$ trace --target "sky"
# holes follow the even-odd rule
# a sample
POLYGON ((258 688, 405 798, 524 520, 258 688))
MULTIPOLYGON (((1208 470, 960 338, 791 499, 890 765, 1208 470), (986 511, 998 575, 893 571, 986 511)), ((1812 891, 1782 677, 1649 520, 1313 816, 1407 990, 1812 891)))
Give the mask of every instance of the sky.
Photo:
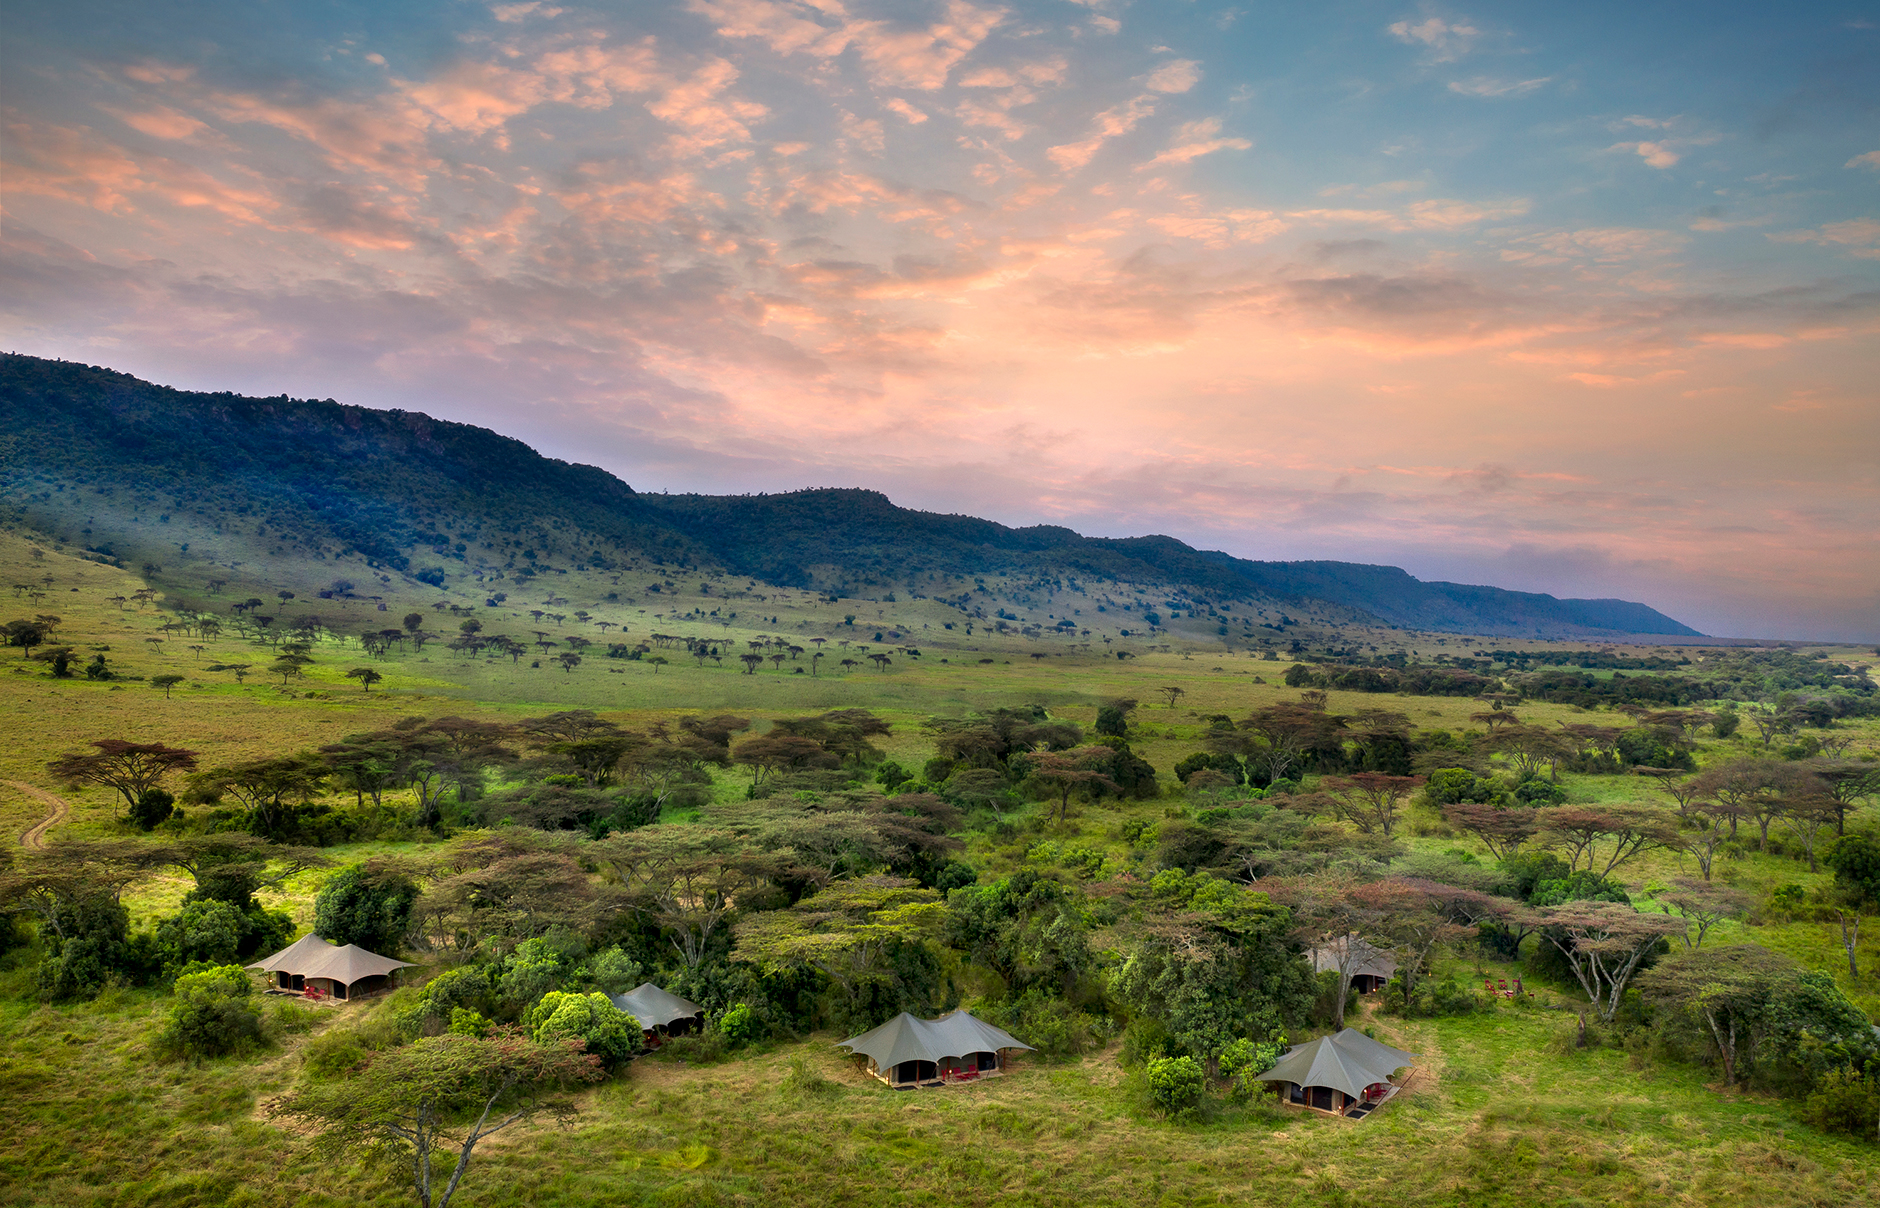
POLYGON ((634 3, 9 3, 0 68, 0 348, 101 364, 173 386, 398 407, 492 427, 554 456, 606 467, 640 490, 736 493, 861 485, 918 508, 1115 536, 1160 533, 1245 557, 1386 562, 1421 576, 1572 596, 1640 599, 1712 635, 1880 641, 1880 4, 1128 3, 1121 0, 638 0, 634 3))

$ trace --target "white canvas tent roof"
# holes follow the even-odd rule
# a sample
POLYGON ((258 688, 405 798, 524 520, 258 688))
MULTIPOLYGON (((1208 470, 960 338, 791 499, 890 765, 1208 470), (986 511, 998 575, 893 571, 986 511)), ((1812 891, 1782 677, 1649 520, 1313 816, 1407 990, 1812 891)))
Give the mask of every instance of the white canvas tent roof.
POLYGON ((675 1021, 701 1014, 705 1008, 647 982, 623 994, 610 996, 610 1000, 620 1009, 634 1016, 644 1030, 668 1026, 675 1021))
POLYGON ((872 1030, 839 1043, 855 1052, 873 1059, 877 1068, 884 1070, 910 1060, 936 1062, 942 1059, 963 1057, 969 1054, 1010 1048, 1031 1051, 1031 1046, 1025 1045, 1004 1031, 980 1020, 962 1009, 933 1020, 921 1020, 905 1012, 872 1030))
POLYGON ((306 978, 322 978, 349 985, 368 977, 386 975, 400 968, 411 967, 410 963, 384 957, 353 945, 335 946, 315 934, 309 934, 280 952, 247 967, 254 970, 285 973, 306 978))
POLYGON ((1258 1076, 1258 1080, 1295 1083, 1303 1087, 1316 1086, 1331 1087, 1355 1098, 1371 1085, 1387 1081, 1396 1069, 1413 1064, 1417 1056, 1373 1040, 1355 1029, 1347 1028, 1333 1036, 1323 1037, 1291 1048, 1272 1069, 1258 1076))
POLYGON ((246 968, 267 972, 285 971, 292 973, 301 972, 304 964, 334 947, 317 934, 309 933, 279 952, 246 968))

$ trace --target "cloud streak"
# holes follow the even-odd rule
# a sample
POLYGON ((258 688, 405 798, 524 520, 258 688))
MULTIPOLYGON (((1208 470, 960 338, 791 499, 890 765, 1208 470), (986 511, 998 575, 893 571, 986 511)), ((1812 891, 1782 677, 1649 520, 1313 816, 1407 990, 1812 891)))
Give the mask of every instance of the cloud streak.
POLYGON ((1349 35, 1339 52, 1374 77, 1414 57, 1413 79, 1381 100, 1358 88, 1333 108, 1301 85, 1237 74, 1241 23, 1184 41, 1179 23, 1146 9, 1095 13, 1129 35, 1097 38, 1090 14, 956 0, 890 7, 843 0, 697 0, 658 19, 525 3, 431 15, 443 52, 402 54, 390 24, 260 75, 191 43, 112 62, 55 21, 20 43, 52 84, 7 116, 0 253, 11 347, 109 364, 183 386, 339 397, 482 422, 655 488, 747 490, 853 483, 883 487, 904 503, 1113 533, 1163 531, 1250 556, 1364 557, 1563 594, 1642 597, 1704 628, 1855 634, 1873 623, 1852 583, 1880 569, 1858 521, 1880 511, 1870 445, 1846 435, 1878 429, 1868 369, 1880 317, 1880 225, 1856 192, 1873 153, 1824 148, 1805 186, 1759 184, 1761 147, 1700 113, 1658 118, 1645 101, 1587 104, 1588 66, 1530 56, 1474 19, 1434 10, 1349 35), (1702 146, 1706 204, 1663 201, 1652 182, 1683 180, 1702 146), (1466 111, 1472 140, 1499 139, 1477 153, 1440 123, 1466 111))

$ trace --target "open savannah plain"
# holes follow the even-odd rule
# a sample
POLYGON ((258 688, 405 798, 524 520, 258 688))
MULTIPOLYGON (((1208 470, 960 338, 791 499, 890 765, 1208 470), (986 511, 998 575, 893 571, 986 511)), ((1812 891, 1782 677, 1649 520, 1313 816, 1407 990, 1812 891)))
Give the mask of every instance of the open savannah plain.
POLYGON ((1200 1208, 1872 1208, 1880 1203, 1880 654, 1880 23, 1860 5, 1419 0, 1158 4, 1111 0, 0 1, 0 1204, 43 1208, 1200 1208))
MULTIPOLYGON (((100 738, 164 743, 196 752, 202 770, 311 752, 418 717, 499 725, 513 753, 484 761, 476 788, 442 793, 442 816, 421 827, 419 796, 392 776, 351 826, 373 833, 319 838, 312 862, 254 894, 306 932, 328 879, 362 862, 404 870, 421 890, 449 879, 466 844, 561 854, 603 881, 582 853, 621 825, 561 818, 527 829, 478 805, 570 766, 527 741, 528 719, 582 709, 628 733, 675 732, 685 719, 735 714, 758 737, 793 719, 860 709, 879 721, 864 752, 809 772, 709 760, 681 800, 625 825, 703 831, 745 807, 755 779, 778 781, 802 811, 897 790, 948 796, 947 726, 1012 710, 1096 737, 1103 705, 1132 700, 1120 738, 1153 776, 1124 794, 1085 784, 1068 795, 1024 778, 959 794, 933 852, 986 887, 1024 872, 1058 885, 1088 938, 1054 1011, 1012 1003, 1018 965, 986 959, 931 921, 909 933, 929 959, 863 1008, 973 1006, 1025 1036, 1026 1010, 1055 1037, 1001 1081, 901 1095, 862 1075, 834 1043, 858 1016, 831 979, 798 975, 763 1035, 679 1039, 571 1093, 565 1118, 533 1117, 479 1145, 460 1193, 465 1203, 1484 1204, 1856 1204, 1875 1194, 1875 1138, 1826 1131, 1794 1087, 1743 1075, 1728 1085, 1699 1037, 1674 1043, 1638 996, 1579 1047, 1588 994, 1531 939, 1513 960, 1466 929, 1427 950, 1424 978, 1446 985, 1444 1007, 1389 1011, 1378 994, 1357 1000, 1351 1020, 1421 1057, 1400 1095, 1358 1123, 1238 1095, 1219 1080, 1178 1111, 1157 1105, 1145 1083, 1146 1045, 1185 1051, 1154 1018, 1164 999, 1130 1000, 1109 985, 1156 929, 1156 873, 1207 869, 1251 895, 1291 857, 1326 877, 1361 859, 1361 879, 1408 873, 1493 883, 1491 851, 1408 788, 1389 837, 1339 817, 1311 768, 1277 794, 1174 769, 1234 722, 1303 698, 1312 648, 1505 671, 1586 646, 1389 630, 1291 627, 1240 643, 1110 612, 1122 590, 993 579, 968 587, 972 608, 916 598, 833 598, 674 565, 591 570, 443 590, 349 560, 229 559, 243 566, 146 577, 18 525, 0 537, 0 572, 20 616, 57 615, 52 641, 110 676, 52 675, 42 647, 5 669, 0 801, 18 878, 46 845, 188 843, 247 815, 180 796, 177 815, 141 832, 113 789, 60 783, 47 761, 100 738), (1282 816, 1296 802, 1301 824, 1263 837, 1235 815, 1282 816), (355 635, 393 628, 439 635, 368 650, 355 635), (966 628, 979 605, 1015 617, 1009 633, 966 628), (1532 995, 1515 1002, 1478 991, 1518 977, 1532 995), (1041 636, 1063 613, 1078 630, 1041 636), (298 636, 304 663, 279 663, 298 636)), ((591 942, 622 936, 633 959, 708 996, 714 1021, 784 970, 724 932, 704 961, 723 965, 715 987, 661 941, 658 907, 627 901, 625 929, 564 902, 532 924, 495 910, 443 944, 412 931, 400 949, 417 962, 394 994, 336 1005, 266 1004, 257 1035, 230 1054, 181 1056, 163 1047, 172 1000, 161 969, 113 973, 73 998, 49 1001, 38 971, 55 957, 25 924, 5 960, 5 1184, 16 1203, 407 1203, 409 1163, 368 1148, 332 1151, 267 1106, 309 1083, 349 1076, 330 1054, 405 1042, 393 1021, 439 972, 470 964, 500 970, 523 939, 552 936, 576 986, 591 942)), ((1713 884, 1733 892, 1704 949, 1753 942, 1821 974, 1869 1017, 1879 1011, 1880 926, 1846 952, 1832 910, 1835 875, 1776 826, 1764 852, 1749 825, 1716 856, 1713 884)), ((1415 750, 1440 733, 1447 760, 1513 784, 1511 760, 1483 746, 1501 710, 1533 729, 1640 724, 1608 706, 1331 690, 1319 702, 1331 717, 1394 715, 1415 750)), ((1841 760, 1872 760, 1880 725, 1869 715, 1763 739, 1752 726, 1678 743, 1696 772, 1746 757, 1815 762, 1824 737, 1841 760)), ((1863 677, 1870 649, 1602 646, 1699 674, 1710 661, 1782 660, 1735 708, 1774 707, 1784 669, 1833 666, 1863 677)), ((1673 828, 1612 870, 1610 880, 1647 914, 1697 872, 1673 828)), ((1563 803, 1674 810, 1654 778, 1606 767, 1557 776, 1563 803)), ((159 865, 122 883, 131 931, 153 932, 196 885, 187 870, 159 865)), ((366 800, 336 774, 303 791, 301 808, 349 815, 366 800)), ((1310 991, 1283 1030, 1297 1041, 1329 1024, 1310 991)), ((857 843, 843 872, 867 875, 907 859, 857 843)), ((1873 833, 1876 809, 1864 798, 1846 816, 1848 833, 1873 833)), ((607 803, 645 792, 624 770, 607 803)), ((1257 769, 1259 740, 1238 747, 1257 769)))

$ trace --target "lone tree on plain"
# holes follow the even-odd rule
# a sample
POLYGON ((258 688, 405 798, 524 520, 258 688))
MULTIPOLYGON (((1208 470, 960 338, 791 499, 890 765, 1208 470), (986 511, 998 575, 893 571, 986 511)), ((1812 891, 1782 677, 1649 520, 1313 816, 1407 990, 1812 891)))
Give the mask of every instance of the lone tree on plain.
POLYGON ((367 667, 359 667, 349 670, 346 674, 347 678, 351 678, 359 680, 364 691, 369 694, 372 684, 382 681, 383 675, 374 669, 367 667))
POLYGON ((409 1157, 413 1190, 422 1208, 447 1208, 467 1171, 477 1142, 513 1124, 545 1112, 564 1124, 574 1115, 572 1104, 547 1097, 554 1088, 602 1079, 601 1057, 583 1052, 583 1042, 538 1044, 516 1028, 505 1028, 487 1038, 447 1034, 379 1052, 352 1078, 310 1086, 266 1105, 268 1117, 290 1120, 319 1132, 321 1146, 338 1153, 389 1149, 409 1157), (434 1193, 432 1159, 435 1150, 448 1154, 454 1144, 458 1158, 444 1187, 434 1193), (454 1118, 476 1117, 459 1144, 447 1133, 454 1118))
POLYGON ((166 700, 170 699, 172 688, 183 681, 185 677, 175 674, 163 674, 151 677, 150 682, 152 687, 161 689, 165 696, 166 700))
POLYGON ((127 809, 134 809, 144 793, 159 786, 172 773, 195 771, 199 753, 187 749, 170 747, 162 743, 140 744, 118 739, 92 741, 96 753, 73 752, 62 755, 46 764, 50 774, 69 784, 106 785, 118 791, 125 800, 127 809))
POLYGON ((1179 699, 1186 695, 1185 689, 1178 686, 1165 686, 1156 690, 1168 698, 1168 708, 1174 709, 1179 699))
POLYGON ((565 673, 570 672, 582 662, 582 655, 570 651, 561 653, 557 656, 556 661, 562 665, 565 673))

